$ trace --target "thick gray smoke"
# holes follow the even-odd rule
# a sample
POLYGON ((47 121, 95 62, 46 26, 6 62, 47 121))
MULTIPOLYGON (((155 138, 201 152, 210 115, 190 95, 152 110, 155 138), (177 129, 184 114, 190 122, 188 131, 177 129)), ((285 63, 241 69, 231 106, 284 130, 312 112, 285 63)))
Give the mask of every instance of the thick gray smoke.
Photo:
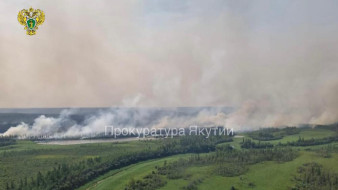
POLYGON ((232 108, 212 107, 205 107, 203 108, 112 108, 108 110, 101 110, 91 114, 84 115, 85 119, 82 121, 75 120, 72 116, 80 114, 78 110, 71 109, 63 110, 58 117, 47 117, 43 115, 35 119, 32 124, 22 123, 16 126, 11 127, 2 135, 9 136, 18 136, 22 138, 29 137, 34 137, 49 136, 54 138, 63 137, 87 137, 104 133, 106 126, 118 128, 154 128, 158 129, 171 128, 182 128, 192 126, 211 127, 220 126, 224 126, 227 114, 231 112, 232 108))
MULTIPOLYGON (((324 124, 338 121, 338 30, 337 13, 338 5, 336 1, 250 1, 246 2, 217 0, 209 1, 190 0, 184 1, 93 1, 85 0, 33 1, 29 3, 22 1, 0 1, 0 20, 3 26, 0 31, 0 107, 72 107, 149 106, 153 107, 200 106, 230 106, 238 109, 227 116, 226 125, 237 129, 285 125, 295 125, 303 123, 324 124), (27 37, 22 27, 15 20, 18 10, 31 6, 40 8, 46 12, 46 21, 34 37, 27 37)), ((44 130, 39 123, 48 122, 54 127, 64 120, 40 117, 32 127, 33 131, 44 130)), ((171 125, 188 123, 189 119, 172 119, 164 117, 156 125, 171 125)), ((89 120, 82 127, 76 126, 68 130, 90 131, 97 124, 95 119, 89 120)), ((98 117, 97 122, 113 121, 116 115, 98 117)), ((213 114, 205 120, 216 118, 221 115, 213 114)), ((26 124, 17 127, 27 129, 26 124)))

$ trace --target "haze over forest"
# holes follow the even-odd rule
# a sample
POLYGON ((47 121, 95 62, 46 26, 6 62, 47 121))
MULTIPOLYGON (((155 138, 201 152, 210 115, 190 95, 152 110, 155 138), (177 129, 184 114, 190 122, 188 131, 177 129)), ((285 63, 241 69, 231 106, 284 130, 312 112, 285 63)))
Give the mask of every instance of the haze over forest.
MULTIPOLYGON (((338 121, 338 35, 338 2, 333 0, 322 2, 312 0, 290 1, 230 1, 214 0, 210 1, 194 0, 160 2, 155 0, 147 1, 98 1, 80 0, 40 1, 6 0, 0 2, 1 22, 3 26, 0 31, 0 108, 102 107, 195 107, 204 106, 231 107, 236 109, 232 113, 216 112, 207 113, 209 119, 219 119, 230 127, 298 125, 302 123, 319 124, 330 124, 338 121), (42 9, 46 15, 46 21, 38 30, 36 36, 27 36, 21 25, 14 21, 19 10, 30 7, 42 9)), ((178 117, 173 120, 159 122, 177 122, 178 117)))

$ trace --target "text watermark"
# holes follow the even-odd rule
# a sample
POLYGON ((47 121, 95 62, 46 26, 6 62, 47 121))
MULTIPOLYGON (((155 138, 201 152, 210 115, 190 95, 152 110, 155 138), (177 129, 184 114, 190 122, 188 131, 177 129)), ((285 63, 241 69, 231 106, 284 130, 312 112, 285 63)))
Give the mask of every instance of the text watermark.
POLYGON ((138 138, 153 137, 163 137, 165 138, 178 136, 195 135, 204 136, 209 139, 210 135, 219 136, 233 136, 234 132, 233 128, 217 127, 206 127, 190 126, 187 128, 123 128, 111 126, 105 126, 105 136, 113 136, 114 138, 122 136, 137 136, 138 138))

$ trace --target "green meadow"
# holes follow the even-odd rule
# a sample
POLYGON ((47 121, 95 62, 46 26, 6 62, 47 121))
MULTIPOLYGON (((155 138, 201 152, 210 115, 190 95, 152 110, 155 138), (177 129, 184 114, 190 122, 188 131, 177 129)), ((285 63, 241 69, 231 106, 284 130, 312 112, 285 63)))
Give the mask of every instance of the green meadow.
MULTIPOLYGON (((319 156, 314 152, 305 151, 301 151, 299 157, 292 161, 283 163, 273 162, 275 161, 269 161, 253 165, 249 168, 248 172, 242 175, 234 177, 224 177, 212 174, 213 166, 196 166, 190 167, 185 171, 188 178, 183 179, 169 180, 167 184, 163 187, 159 188, 161 190, 169 190, 180 189, 180 188, 188 185, 192 180, 202 178, 203 182, 198 185, 198 189, 205 190, 213 189, 218 190, 230 189, 234 187, 238 189, 281 190, 289 189, 294 184, 293 177, 296 173, 297 168, 305 163, 313 162, 317 162, 321 164, 326 168, 334 171, 338 171, 338 155, 336 152, 331 158, 323 158, 319 156), (248 185, 251 182, 256 186, 252 187, 248 185)), ((102 177, 78 189, 80 190, 91 189, 103 190, 116 189, 124 189, 130 179, 140 179, 153 171, 156 166, 163 164, 165 160, 169 162, 181 158, 186 158, 190 155, 179 155, 161 159, 148 161, 132 165, 119 170, 113 171, 102 177)))
POLYGON ((142 162, 137 164, 133 164, 129 166, 120 169, 114 170, 85 185, 80 188, 79 189, 79 190, 100 189, 124 189, 125 185, 128 183, 131 178, 138 179, 140 179, 147 174, 153 170, 155 166, 163 164, 165 161, 169 162, 180 159, 181 158, 186 158, 190 156, 192 154, 180 154, 182 155, 177 155, 164 158, 151 160, 142 162))
MULTIPOLYGON (((196 189, 205 190, 214 189, 216 190, 233 189, 282 190, 291 189, 295 183, 294 178, 297 173, 297 169, 306 163, 316 162, 322 165, 326 169, 333 172, 338 171, 338 153, 337 151, 338 143, 334 142, 329 144, 335 147, 335 151, 327 158, 322 156, 317 153, 322 147, 328 146, 328 144, 302 147, 292 147, 298 151, 298 156, 291 161, 284 162, 270 161, 264 161, 256 164, 250 165, 247 171, 241 175, 230 177, 221 176, 214 173, 215 164, 211 163, 203 166, 195 165, 190 166, 185 169, 183 177, 178 179, 166 179, 166 184, 156 189, 165 190, 186 189, 189 184, 195 181, 200 180, 196 185, 196 189)), ((84 186, 79 189, 96 189, 100 190, 117 189, 123 189, 127 186, 131 179, 136 180, 140 180, 154 171, 156 166, 163 165, 164 161, 171 162, 180 158, 184 158, 188 159, 190 155, 179 155, 160 159, 147 161, 123 168, 120 170, 109 173, 102 178, 100 178, 84 186)), ((302 130, 297 134, 286 136, 281 139, 268 141, 267 142, 274 144, 296 141, 300 138, 309 139, 316 139, 334 136, 337 132, 330 130, 318 128, 307 128, 302 130)), ((230 145, 236 149, 242 150, 241 143, 244 138, 234 138, 233 142, 220 143, 216 146, 219 147, 230 145)), ((246 134, 240 134, 246 138, 251 138, 246 134)))
POLYGON ((174 190, 178 189, 203 190, 213 189, 218 190, 250 189, 265 190, 279 190, 296 189, 303 190, 298 185, 302 174, 298 171, 305 163, 319 163, 323 172, 328 172, 334 176, 338 170, 338 151, 337 132, 336 128, 304 128, 285 135, 283 129, 275 131, 264 130, 253 134, 249 132, 243 133, 229 139, 212 138, 208 139, 198 138, 180 138, 137 141, 65 145, 38 144, 32 141, 24 140, 19 140, 14 144, 0 147, 0 189, 73 189, 75 183, 77 190, 112 190, 147 189, 174 190), (242 144, 248 140, 257 145, 249 148, 242 144), (274 140, 257 140, 260 136, 272 138, 274 140), (272 144, 270 148, 261 147, 265 143, 272 144), (82 178, 79 182, 72 180, 82 178))

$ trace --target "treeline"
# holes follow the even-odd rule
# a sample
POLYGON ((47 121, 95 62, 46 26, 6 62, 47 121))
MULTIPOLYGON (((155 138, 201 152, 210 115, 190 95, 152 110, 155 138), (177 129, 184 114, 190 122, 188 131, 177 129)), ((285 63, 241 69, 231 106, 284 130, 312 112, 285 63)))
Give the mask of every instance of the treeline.
POLYGON ((256 149, 269 148, 273 148, 274 146, 273 144, 264 142, 263 143, 260 141, 257 143, 253 141, 250 139, 244 139, 243 137, 243 142, 241 144, 241 148, 252 149, 256 149))
POLYGON ((16 142, 15 138, 7 137, 3 136, 0 136, 0 147, 11 145, 17 144, 16 143, 16 142))
POLYGON ((338 189, 338 174, 327 170, 323 168, 320 164, 313 162, 314 163, 309 163, 305 164, 301 167, 299 167, 297 173, 298 173, 295 177, 296 184, 295 185, 292 189, 293 190, 330 190, 338 189))
POLYGON ((278 147, 266 149, 256 149, 242 150, 232 149, 232 147, 228 145, 224 146, 217 147, 215 154, 210 154, 211 160, 217 163, 219 162, 222 163, 226 162, 227 163, 236 163, 251 164, 255 164, 264 161, 274 161, 283 162, 290 161, 297 157, 298 155, 297 151, 296 151, 289 147, 278 147))
POLYGON ((96 159, 88 159, 87 161, 83 161, 76 164, 64 164, 46 173, 39 172, 36 176, 29 179, 21 179, 19 185, 12 186, 12 184, 8 185, 6 189, 33 190, 40 190, 57 189, 64 190, 73 189, 80 186, 113 169, 116 169, 145 160, 168 156, 176 154, 197 152, 198 153, 214 151, 217 144, 223 142, 232 141, 232 139, 224 136, 212 136, 208 138, 201 136, 187 136, 173 139, 163 139, 156 141, 162 145, 155 149, 150 149, 146 151, 142 151, 131 153, 112 159, 106 158, 104 162, 100 158, 96 159))
POLYGON ((338 132, 338 123, 333 123, 335 124, 325 125, 316 125, 315 128, 317 128, 329 130, 333 131, 338 132))
POLYGON ((284 144, 280 144, 278 145, 289 146, 310 146, 317 145, 328 144, 333 142, 337 142, 338 140, 338 136, 333 136, 331 137, 327 137, 316 139, 313 138, 305 140, 304 138, 299 137, 298 141, 288 142, 284 144))
POLYGON ((260 141, 256 142, 250 139, 247 139, 243 138, 243 140, 241 143, 241 148, 250 149, 260 149, 277 147, 296 146, 311 146, 318 145, 329 144, 333 142, 337 142, 338 140, 338 136, 333 136, 331 137, 327 137, 315 139, 313 138, 309 139, 305 139, 301 137, 296 141, 294 141, 283 143, 279 142, 279 143, 275 145, 271 143, 267 142, 262 142, 260 141))
POLYGON ((300 129, 296 127, 288 127, 284 128, 266 128, 251 132, 249 134, 250 137, 256 140, 264 141, 277 140, 281 139, 285 136, 297 134, 300 132, 300 129))
MULTIPOLYGON (((308 129, 312 127, 309 125, 304 125, 300 127, 295 127, 275 128, 266 128, 260 129, 256 131, 253 131, 248 134, 252 139, 257 140, 264 141, 277 140, 281 139, 285 136, 299 134, 302 129, 308 129)), ((317 125, 313 127, 323 129, 334 131, 338 133, 338 123, 333 123, 335 124, 325 125, 317 125)))
MULTIPOLYGON (((125 188, 127 190, 153 190, 161 187, 166 184, 168 179, 184 179, 189 180, 189 174, 185 174, 185 170, 189 167, 196 166, 211 166, 213 168, 211 175, 218 175, 230 177, 240 175, 246 172, 248 165, 258 163, 264 161, 275 161, 284 162, 293 160, 298 154, 290 148, 285 148, 263 149, 257 150, 253 149, 249 150, 234 150, 231 146, 227 145, 225 146, 218 147, 216 151, 207 155, 201 156, 199 154, 193 155, 187 159, 180 159, 169 164, 166 162, 160 167, 156 166, 154 171, 153 171, 142 179, 137 181, 131 180, 125 188)), ((181 187, 181 189, 193 190, 197 189, 197 185, 203 182, 204 178, 200 178, 196 179, 191 179, 187 186, 181 187)), ((255 186, 251 181, 249 186, 255 186)))
POLYGON ((73 165, 64 164, 60 164, 56 167, 54 167, 52 171, 49 171, 44 175, 40 172, 39 171, 35 178, 32 176, 29 178, 25 177, 25 178, 20 180, 20 182, 16 185, 12 182, 6 184, 6 189, 38 189, 44 187, 50 188, 51 184, 56 183, 57 183, 58 179, 60 179, 65 177, 71 172, 87 168, 89 168, 97 163, 101 163, 101 157, 96 157, 94 158, 90 158, 73 165))

